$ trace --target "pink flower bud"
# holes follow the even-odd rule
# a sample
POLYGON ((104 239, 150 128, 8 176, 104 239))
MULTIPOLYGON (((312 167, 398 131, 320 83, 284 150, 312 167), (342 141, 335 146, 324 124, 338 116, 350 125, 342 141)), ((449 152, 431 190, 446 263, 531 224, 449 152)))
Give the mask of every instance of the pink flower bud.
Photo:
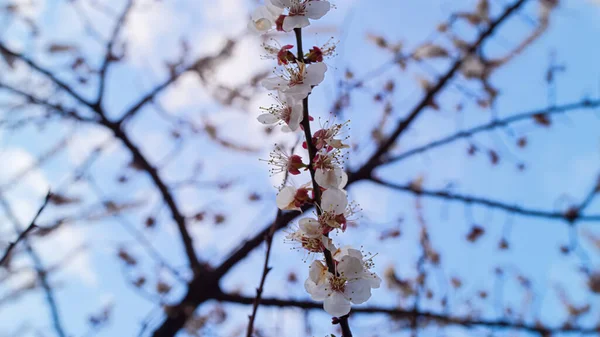
POLYGON ((294 63, 296 62, 296 58, 292 52, 290 52, 290 49, 293 48, 293 45, 286 45, 281 48, 277 54, 277 58, 279 66, 280 65, 286 65, 290 63, 290 62, 294 63))
POLYGON ((306 59, 310 61, 311 62, 323 62, 323 54, 322 50, 318 47, 314 46, 314 47, 310 49, 308 55, 307 53, 306 59))
POLYGON ((293 175, 297 175, 301 173, 298 169, 304 168, 306 165, 302 162, 302 158, 298 155, 293 155, 289 157, 288 168, 288 172, 293 175))
POLYGON ((286 15, 280 15, 276 20, 275 22, 277 31, 284 31, 283 28, 283 23, 286 17, 286 15))

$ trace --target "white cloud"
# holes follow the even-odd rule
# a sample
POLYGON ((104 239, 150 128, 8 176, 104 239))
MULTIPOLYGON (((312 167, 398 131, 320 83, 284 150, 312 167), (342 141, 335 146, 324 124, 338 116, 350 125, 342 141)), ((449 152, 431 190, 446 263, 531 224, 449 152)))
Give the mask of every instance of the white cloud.
POLYGON ((74 135, 67 149, 70 161, 75 165, 81 164, 95 148, 104 143, 111 138, 110 132, 106 129, 102 129, 98 127, 94 127, 80 126, 80 129, 78 133, 74 135))
POLYGON ((161 97, 160 100, 167 112, 175 114, 181 109, 192 106, 198 106, 211 100, 210 98, 201 84, 197 74, 189 72, 181 76, 178 81, 171 86, 161 97))
MULTIPOLYGON (((25 150, 18 148, 6 148, 0 155, 0 161, 11 165, 4 165, 0 171, 0 186, 10 183, 23 171, 35 165, 35 157, 25 150)), ((34 168, 26 175, 21 179, 19 179, 20 183, 15 187, 16 191, 11 191, 11 195, 15 195, 33 197, 40 197, 46 194, 49 187, 49 183, 43 173, 40 169, 34 168)))

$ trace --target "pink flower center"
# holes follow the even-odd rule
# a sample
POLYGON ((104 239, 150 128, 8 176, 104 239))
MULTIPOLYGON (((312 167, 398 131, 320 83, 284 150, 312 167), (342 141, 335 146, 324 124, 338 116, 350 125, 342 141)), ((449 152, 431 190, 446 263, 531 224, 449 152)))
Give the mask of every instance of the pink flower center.
POLYGON ((292 112, 292 108, 288 106, 285 106, 281 111, 281 115, 280 113, 281 120, 282 120, 287 124, 289 124, 291 117, 292 112))
POLYGON ((319 238, 311 238, 303 237, 301 243, 303 248, 309 251, 310 252, 319 253, 323 252, 325 248, 322 242, 319 238))
POLYGON ((305 167, 305 165, 302 161, 302 158, 298 155, 293 155, 289 157, 288 166, 288 172, 293 175, 297 175, 301 173, 298 169, 305 167))
POLYGON ((301 189, 298 189, 294 198, 294 204, 296 207, 300 207, 302 206, 309 200, 308 189, 304 188, 299 188, 301 189))
POLYGON ((335 166, 333 162, 331 157, 326 155, 317 154, 314 159, 313 161, 313 165, 315 169, 319 169, 327 171, 332 170, 336 167, 335 166))
POLYGON ((306 3, 309 1, 305 0, 298 3, 292 4, 292 5, 289 10, 289 16, 293 16, 304 15, 306 14, 306 3))
POLYGON ((332 277, 330 280, 330 285, 332 290, 339 292, 344 292, 345 288, 346 280, 345 278, 339 277, 335 276, 337 277, 332 277))

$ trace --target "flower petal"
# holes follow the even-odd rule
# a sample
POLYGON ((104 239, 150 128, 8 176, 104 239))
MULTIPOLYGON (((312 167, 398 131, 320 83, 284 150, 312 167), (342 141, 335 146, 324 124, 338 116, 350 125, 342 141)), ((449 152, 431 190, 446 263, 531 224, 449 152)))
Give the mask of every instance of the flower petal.
POLYGON ((360 304, 366 302, 371 296, 371 288, 369 285, 369 281, 365 279, 359 279, 357 280, 353 280, 346 283, 344 291, 344 295, 354 304, 360 304))
POLYGON ((311 87, 310 85, 305 83, 301 84, 293 85, 295 86, 289 87, 288 87, 286 82, 285 85, 280 88, 283 93, 287 95, 287 96, 297 100, 301 100, 307 97, 308 95, 311 91, 311 87))
POLYGON ((305 282, 304 287, 305 285, 305 290, 310 294, 312 299, 316 301, 321 301, 327 298, 328 293, 326 289, 326 283, 317 284, 312 281, 311 279, 307 279, 305 282))
POLYGON ((310 65, 307 70, 304 82, 309 84, 313 86, 317 85, 323 81, 327 68, 326 64, 322 62, 318 62, 310 65))
POLYGON ((315 172, 315 180, 320 187, 328 189, 331 188, 336 188, 339 186, 340 182, 335 174, 334 170, 327 170, 317 169, 315 172))
POLYGON ((258 116, 257 119, 260 123, 265 124, 273 124, 278 122, 279 120, 280 119, 276 116, 270 113, 266 113, 258 116))
POLYGON ((319 230, 320 225, 318 221, 312 218, 302 218, 304 219, 300 219, 299 224, 300 229, 309 237, 318 237, 323 234, 322 233, 320 229, 319 230))
POLYGON ((303 119, 303 112, 302 105, 301 103, 299 104, 295 104, 291 105, 292 110, 289 121, 288 126, 291 131, 296 131, 298 128, 303 119))
POLYGON ((323 192, 321 202, 321 206, 324 211, 331 212, 335 214, 344 214, 348 203, 347 197, 345 191, 335 188, 330 188, 323 192))
POLYGON ((263 87, 269 90, 278 90, 284 88, 287 84, 287 82, 283 79, 279 77, 275 76, 276 77, 271 77, 264 79, 261 83, 263 87))
POLYGON ((307 17, 302 15, 297 15, 293 16, 286 16, 283 22, 283 30, 287 32, 291 31, 295 28, 302 28, 308 26, 310 23, 307 17))
POLYGON ((275 19, 284 12, 283 11, 286 3, 289 7, 290 0, 272 0, 269 2, 270 1, 265 1, 265 5, 267 9, 273 17, 275 19), (274 4, 277 3, 278 5, 274 4))
POLYGON ((343 316, 349 313, 351 309, 351 305, 349 301, 344 297, 344 295, 338 292, 334 292, 327 296, 324 300, 324 308, 326 312, 333 316, 338 317, 343 316))
POLYGON ((291 210, 296 209, 298 208, 293 206, 293 202, 295 198, 296 190, 293 186, 287 186, 280 190, 276 197, 276 204, 280 210, 291 210))
POLYGON ((319 19, 322 17, 330 10, 331 6, 329 2, 328 1, 320 0, 313 0, 308 2, 306 9, 307 16, 311 19, 319 19))
POLYGON ((270 4, 281 9, 283 9, 291 6, 291 0, 270 0, 270 4))
POLYGON ((342 257, 338 265, 338 271, 340 275, 348 279, 354 279, 359 278, 363 275, 364 271, 364 265, 361 259, 348 255, 342 257))
POLYGON ((348 181, 348 176, 346 172, 342 169, 340 168, 338 168, 334 170, 339 177, 339 183, 338 187, 339 189, 343 189, 346 185, 348 181))
POLYGON ((369 282, 369 286, 372 288, 379 288, 381 285, 382 280, 376 273, 372 273, 372 272, 367 274, 366 278, 369 282))
POLYGON ((318 284, 327 283, 325 282, 326 280, 327 268, 322 262, 318 261, 313 261, 311 265, 309 267, 309 278, 313 283, 318 284))

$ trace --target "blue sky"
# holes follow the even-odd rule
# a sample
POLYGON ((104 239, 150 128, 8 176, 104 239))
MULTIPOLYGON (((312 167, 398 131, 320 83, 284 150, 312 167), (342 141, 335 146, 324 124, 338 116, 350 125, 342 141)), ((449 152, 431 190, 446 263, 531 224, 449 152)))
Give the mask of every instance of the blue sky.
MULTIPOLYGON (((94 165, 90 174, 104 195, 116 201, 142 201, 143 206, 119 218, 76 222, 47 240, 36 240, 36 247, 46 264, 57 262, 85 243, 89 249, 52 277, 66 330, 73 336, 84 336, 88 329, 86 319, 107 303, 114 303, 112 320, 96 336, 130 336, 138 334, 142 321, 150 312, 155 316, 150 325, 161 322, 160 310, 126 283, 129 273, 116 258, 117 248, 125 246, 143 261, 132 275, 145 274, 152 285, 158 275, 175 286, 167 299, 174 302, 185 289, 168 272, 155 266, 126 228, 140 228, 164 258, 183 271, 186 262, 167 208, 156 206, 161 200, 148 179, 126 168, 130 157, 119 144, 113 144, 94 165), (158 226, 152 231, 143 230, 142 221, 149 214, 156 214, 158 226), (125 185, 115 183, 121 173, 132 179, 125 185)), ((600 171, 599 112, 579 111, 554 118, 551 129, 524 122, 508 129, 479 134, 474 140, 480 148, 493 148, 502 156, 498 165, 492 166, 484 152, 474 157, 466 156, 467 142, 458 142, 380 169, 377 173, 391 182, 406 183, 422 175, 425 188, 441 189, 452 182, 454 192, 480 196, 537 209, 562 210, 583 198, 600 171), (514 146, 521 135, 530 140, 525 150, 514 146), (528 166, 524 173, 517 170, 519 162, 528 166)), ((526 273, 536 289, 534 304, 543 321, 556 324, 566 317, 554 290, 557 285, 564 287, 577 304, 597 300, 585 292, 585 279, 578 269, 580 261, 575 255, 561 256, 559 246, 568 242, 569 232, 566 223, 510 215, 485 208, 425 199, 422 203, 433 246, 442 253, 443 279, 460 275, 465 286, 449 296, 452 308, 458 315, 466 310, 464 302, 480 289, 493 293, 494 269, 499 265, 507 270, 504 304, 519 307, 524 293, 514 280, 516 273, 526 273), (463 240, 473 224, 484 225, 487 233, 473 245, 463 240), (508 233, 511 249, 498 253, 497 245, 503 233, 508 233)), ((258 149, 258 153, 232 153, 202 135, 190 141, 161 174, 168 181, 179 181, 188 176, 199 161, 203 163, 200 180, 234 180, 239 183, 226 192, 211 188, 178 190, 177 197, 185 213, 227 214, 225 224, 216 226, 208 221, 190 227, 202 258, 216 264, 241 241, 261 229, 275 215, 274 196, 280 177, 270 177, 262 162, 274 142, 293 143, 294 139, 278 134, 267 139, 255 119, 260 105, 270 104, 265 92, 259 94, 245 107, 221 107, 193 73, 188 75, 160 97, 160 103, 171 114, 214 123, 223 137, 258 149), (256 191, 264 197, 260 202, 248 203, 247 194, 256 191)), ((110 73, 106 107, 115 118, 144 92, 167 75, 162 62, 176 58, 180 35, 189 39, 193 56, 209 55, 219 49, 225 38, 243 34, 248 12, 257 4, 243 0, 142 2, 123 33, 132 40, 126 62, 116 65, 110 73)), ((551 50, 555 50, 557 60, 567 65, 567 71, 557 76, 557 103, 565 103, 600 96, 600 46, 593 40, 600 32, 600 7, 584 0, 571 0, 553 14, 549 31, 514 61, 493 75, 492 82, 502 92, 494 108, 500 118, 548 105, 544 78, 551 50)), ((355 0, 337 4, 338 8, 305 32, 306 44, 326 42, 332 34, 341 41, 338 58, 328 61, 327 80, 311 94, 311 114, 326 117, 337 91, 336 82, 348 67, 360 78, 392 58, 367 41, 367 33, 382 35, 391 41, 402 41, 407 51, 431 37, 438 23, 452 11, 471 8, 473 1, 355 0)), ((6 193, 25 224, 38 205, 48 186, 57 189, 94 146, 106 140, 109 134, 97 127, 54 122, 43 130, 31 126, 14 133, 0 130, 0 159, 12 164, 0 171, 0 187, 63 137, 70 135, 69 147, 6 193)), ((350 188, 350 196, 365 209, 360 227, 334 238, 344 244, 360 245, 377 254, 376 269, 381 275, 392 264, 403 278, 414 277, 418 232, 414 197, 361 182, 350 188), (403 234, 399 239, 379 241, 380 231, 399 226, 403 234)), ((343 117, 352 119, 349 136, 365 148, 351 155, 350 165, 359 165, 370 153, 368 134, 384 108, 373 104, 371 95, 389 79, 395 79, 397 90, 390 99, 395 112, 388 129, 418 101, 421 94, 414 77, 434 75, 414 65, 404 72, 393 66, 362 89, 353 92, 352 104, 343 117)), ((28 53, 45 65, 59 69, 66 64, 64 58, 40 56, 49 41, 79 41, 79 49, 96 64, 103 50, 92 39, 82 38, 83 27, 65 1, 46 0, 38 11, 30 13, 45 28, 39 42, 32 42, 19 24, 0 33, 0 39, 28 53)), ((489 121, 491 116, 451 86, 440 96, 441 111, 426 110, 396 146, 399 152, 489 121), (461 101, 466 107, 460 114, 451 108, 461 101)), ((291 249, 277 234, 265 296, 307 299, 302 285, 285 283, 288 272, 295 270, 303 281, 307 270, 302 254, 291 249)), ((150 107, 127 126, 133 138, 153 162, 160 162, 176 145, 169 136, 171 127, 150 107)), ((8 336, 26 321, 47 332, 50 324, 42 292, 35 291, 0 309, 0 336, 8 336)), ((272 64, 260 60, 259 39, 245 36, 232 57, 213 77, 218 83, 243 84, 258 69, 268 69, 272 64)), ((222 288, 252 295, 261 275, 257 272, 265 253, 261 246, 225 277, 222 288)), ((260 308, 258 324, 266 330, 285 329, 285 336, 305 336, 301 311, 260 308)), ((512 47, 531 27, 521 15, 510 20, 485 47, 486 54, 501 55, 512 47)), ((227 306, 231 317, 225 325, 205 331, 205 335, 226 336, 245 324, 249 306, 227 306)), ((351 320, 357 336, 376 331, 388 335, 387 317, 356 317, 351 320)), ((89 185, 82 182, 69 187, 68 192, 85 197, 85 209, 100 209, 89 185)), ((332 332, 326 313, 310 313, 314 337, 332 332)), ((374 292, 370 305, 395 305, 398 299, 386 287, 374 292)), ((584 230, 599 233, 594 224, 582 223, 577 229, 582 244, 597 266, 598 254, 581 235, 584 230)), ((473 300, 485 317, 495 318, 498 313, 493 294, 488 301, 473 300)), ((32 276, 26 273, 0 285, 0 297, 32 276)), ((106 35, 112 24, 100 14, 94 25, 106 35)), ((50 209, 43 217, 48 220, 74 209, 50 209)), ((592 324, 600 311, 597 305, 581 322, 592 324)), ((534 0, 523 14, 535 18, 538 5, 534 0)), ((587 208, 590 214, 600 214, 600 199, 587 208)), ((493 15, 511 1, 493 1, 493 15)), ((428 65, 442 74, 448 64, 441 62, 428 65)), ((19 81, 23 74, 20 68, 5 79, 19 81)), ((440 306, 432 301, 423 303, 423 308, 437 310, 440 306)), ((11 229, 1 222, 2 242, 11 229)), ((435 276, 431 288, 444 291, 435 276)), ((122 1, 106 1, 111 8, 118 8, 122 1)), ((476 91, 478 87, 462 79, 460 83, 476 91)), ((94 83, 82 93, 91 96, 94 83)), ((207 304, 199 310, 209 310, 214 304, 207 304)), ((36 335, 31 328, 24 337, 36 335)), ((45 95, 47 87, 35 91, 45 95)), ((15 262, 28 265, 27 258, 15 262)))

